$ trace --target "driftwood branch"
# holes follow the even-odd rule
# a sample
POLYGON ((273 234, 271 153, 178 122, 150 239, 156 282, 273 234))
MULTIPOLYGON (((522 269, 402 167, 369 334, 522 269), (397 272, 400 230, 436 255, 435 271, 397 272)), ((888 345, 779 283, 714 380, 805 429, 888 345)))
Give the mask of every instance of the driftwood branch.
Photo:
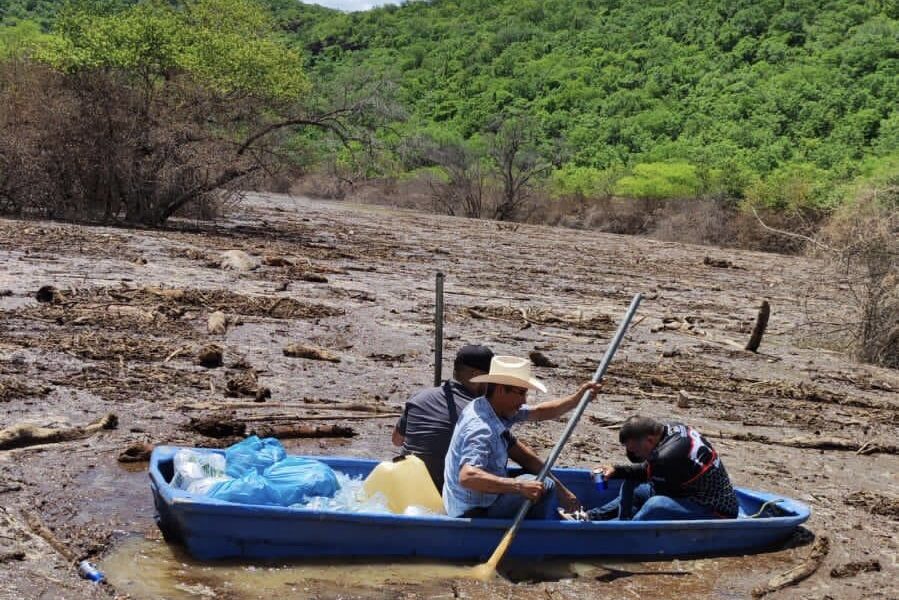
POLYGON ((767 584, 755 588, 752 592, 753 598, 760 598, 770 593, 798 583, 815 573, 829 552, 829 537, 821 535, 815 541, 809 555, 802 563, 787 571, 772 578, 767 584))
POLYGON ((768 225, 763 221, 754 207, 752 207, 751 210, 756 219, 762 228, 770 232, 787 237, 804 241, 813 245, 820 249, 833 253, 838 253, 835 249, 822 243, 811 237, 796 233, 775 228, 768 225))
POLYGON ((899 453, 899 446, 890 444, 868 441, 862 442, 841 438, 826 436, 799 436, 783 439, 778 439, 760 434, 726 431, 704 431, 703 434, 707 437, 740 441, 746 441, 800 448, 857 452, 859 454, 871 454, 878 453, 895 455, 899 453))
POLYGON ((261 437, 274 437, 280 439, 313 438, 344 438, 355 437, 357 434, 353 428, 345 425, 329 424, 327 425, 263 425, 256 427, 253 433, 261 437))
POLYGON ((67 561, 72 562, 76 561, 76 556, 42 521, 38 515, 32 512, 24 512, 26 522, 33 533, 43 539, 67 561))
POLYGON ((111 413, 83 427, 61 428, 47 428, 21 424, 5 429, 0 430, 0 450, 6 450, 41 444, 65 442, 87 438, 104 429, 113 429, 118 425, 117 417, 111 413))
POLYGON ((283 439, 306 438, 346 437, 354 437, 357 433, 351 426, 335 424, 309 425, 299 423, 291 424, 262 424, 250 427, 243 419, 226 414, 191 419, 186 428, 202 435, 215 438, 241 437, 246 435, 253 434, 263 437, 274 437, 283 439))

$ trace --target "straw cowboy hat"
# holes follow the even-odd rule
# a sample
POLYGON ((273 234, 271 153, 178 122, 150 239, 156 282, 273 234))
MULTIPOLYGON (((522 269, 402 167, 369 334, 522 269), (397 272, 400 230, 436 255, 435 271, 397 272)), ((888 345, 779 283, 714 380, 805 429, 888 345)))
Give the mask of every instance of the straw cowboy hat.
POLYGON ((494 356, 491 361, 489 373, 471 378, 471 382, 500 384, 547 392, 546 386, 531 374, 531 363, 527 359, 510 356, 494 356))

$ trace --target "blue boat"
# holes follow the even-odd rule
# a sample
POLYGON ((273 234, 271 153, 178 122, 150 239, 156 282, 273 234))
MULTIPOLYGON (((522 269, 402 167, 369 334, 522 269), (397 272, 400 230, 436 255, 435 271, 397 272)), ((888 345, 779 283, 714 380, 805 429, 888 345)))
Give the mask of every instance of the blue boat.
MULTIPOLYGON (((256 559, 330 557, 424 557, 455 560, 480 560, 489 557, 509 525, 509 520, 453 518, 445 516, 415 516, 335 512, 297 508, 236 504, 194 495, 172 486, 174 454, 181 448, 161 445, 152 452, 149 473, 159 526, 167 540, 182 543, 193 557, 203 560, 230 558, 256 559)), ((526 520, 512 543, 507 556, 536 558, 625 557, 646 559, 755 553, 781 544, 811 515, 808 505, 768 493, 737 489, 742 514, 755 515, 766 505, 772 507, 756 518, 679 521, 605 521, 595 522, 526 520)), ((600 505, 618 495, 618 482, 610 481, 608 490, 597 491, 590 470, 560 468, 553 471, 588 507, 600 505)), ((377 461, 334 457, 313 457, 350 476, 365 476, 377 465, 377 461)), ((206 452, 224 451, 194 449, 206 452)))

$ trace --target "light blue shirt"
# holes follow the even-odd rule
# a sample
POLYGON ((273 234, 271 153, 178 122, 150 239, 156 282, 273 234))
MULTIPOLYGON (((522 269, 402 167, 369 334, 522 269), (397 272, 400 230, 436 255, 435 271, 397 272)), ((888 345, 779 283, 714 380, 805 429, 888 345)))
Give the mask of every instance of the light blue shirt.
POLYGON ((508 430, 512 425, 526 420, 530 411, 530 407, 522 406, 514 416, 508 419, 498 416, 487 399, 483 396, 474 400, 463 410, 453 433, 445 461, 443 496, 444 505, 448 516, 459 517, 472 508, 491 506, 496 500, 499 494, 479 492, 461 486, 459 475, 462 466, 467 464, 497 476, 507 477, 508 448, 513 438, 508 430))

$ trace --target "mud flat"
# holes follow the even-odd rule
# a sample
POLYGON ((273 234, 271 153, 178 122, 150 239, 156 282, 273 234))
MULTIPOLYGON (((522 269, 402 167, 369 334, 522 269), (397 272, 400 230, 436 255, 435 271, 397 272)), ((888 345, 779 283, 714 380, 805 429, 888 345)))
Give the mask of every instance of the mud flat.
MULTIPOLYGON (((822 349, 807 321, 840 321, 850 312, 845 294, 828 287, 825 266, 813 260, 525 225, 512 229, 494 223, 280 196, 254 195, 235 216, 214 224, 179 223, 164 232, 0 219, 0 429, 27 424, 29 431, 75 431, 75 436, 14 443, 0 452, 0 598, 210 597, 477 598, 741 598, 808 558, 814 534, 830 537, 829 552, 813 575, 766 598, 896 598, 899 594, 899 457, 899 373, 852 363, 835 351, 822 349), (509 566, 509 580, 486 584, 456 578, 452 567, 428 565, 197 565, 158 541, 141 450, 155 443, 222 446, 255 429, 343 432, 339 435, 285 440, 292 452, 391 457, 390 430, 405 398, 431 381, 433 276, 437 269, 447 273, 447 365, 459 344, 481 341, 506 354, 541 352, 554 365, 537 369, 554 393, 566 392, 591 373, 632 293, 642 291, 647 298, 602 392, 559 461, 564 465, 589 466, 620 459, 614 425, 636 411, 692 423, 711 436, 738 485, 781 492, 812 505, 814 517, 789 545, 760 556, 640 563, 607 562, 509 566), (111 585, 95 586, 79 579, 71 561, 91 555, 109 570, 111 585), (771 321, 758 354, 743 351, 762 299, 771 302, 771 321), (109 415, 117 417, 114 427, 86 428, 109 415)), ((522 426, 518 435, 546 453, 563 426, 560 422, 522 426)))

